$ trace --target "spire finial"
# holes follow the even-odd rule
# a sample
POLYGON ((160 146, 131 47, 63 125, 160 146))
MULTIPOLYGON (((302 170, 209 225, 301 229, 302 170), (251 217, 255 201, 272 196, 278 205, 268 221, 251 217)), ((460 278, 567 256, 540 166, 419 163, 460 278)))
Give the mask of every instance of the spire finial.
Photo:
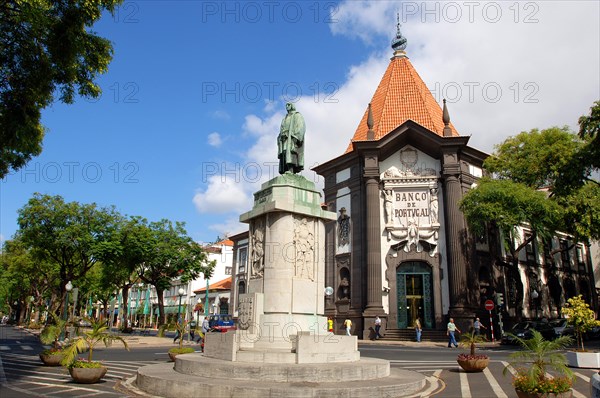
POLYGON ((397 13, 397 30, 396 37, 392 40, 392 44, 391 46, 394 51, 394 56, 399 57, 406 56, 405 49, 406 49, 407 39, 402 36, 400 29, 400 22, 399 13, 397 13))
POLYGON ((446 103, 446 99, 443 99, 443 117, 442 119, 444 124, 443 135, 444 137, 448 137, 452 136, 452 131, 449 125, 450 121, 450 118, 448 109, 446 103))
POLYGON ((367 138, 369 140, 374 140, 375 136, 375 134, 373 130, 373 117, 372 112, 371 103, 368 104, 368 108, 367 127, 368 127, 367 138))

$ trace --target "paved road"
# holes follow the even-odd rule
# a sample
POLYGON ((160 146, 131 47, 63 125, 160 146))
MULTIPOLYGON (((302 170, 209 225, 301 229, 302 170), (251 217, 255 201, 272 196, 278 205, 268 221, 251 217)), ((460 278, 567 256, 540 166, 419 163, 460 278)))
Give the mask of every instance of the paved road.
MULTIPOLYGON (((173 344, 171 338, 128 336, 131 352, 116 347, 94 351, 94 359, 102 359, 108 366, 109 370, 103 382, 91 385, 79 385, 72 382, 67 370, 61 367, 48 367, 42 365, 37 354, 43 349, 36 336, 24 330, 3 325, 0 329, 0 398, 44 397, 121 397, 132 396, 120 389, 121 382, 135 375, 137 369, 142 366, 167 361, 167 351, 173 344)), ((427 391, 414 397, 467 398, 471 397, 484 398, 516 398, 510 374, 503 376, 503 369, 509 354, 517 348, 490 345, 481 350, 492 358, 489 367, 482 373, 466 373, 461 371, 456 362, 456 354, 463 350, 449 349, 440 343, 418 343, 362 342, 358 344, 362 355, 390 360, 392 366, 421 372, 429 377, 429 385, 427 391)), ((573 397, 584 398, 589 396, 589 378, 595 370, 574 369, 576 376, 573 397)))

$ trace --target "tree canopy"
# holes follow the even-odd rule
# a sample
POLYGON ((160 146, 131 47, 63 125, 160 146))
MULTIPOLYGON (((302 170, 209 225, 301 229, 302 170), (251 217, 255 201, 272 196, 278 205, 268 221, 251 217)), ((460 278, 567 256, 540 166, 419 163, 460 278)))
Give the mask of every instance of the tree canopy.
POLYGON ((150 222, 142 217, 121 215, 114 207, 101 207, 95 204, 83 204, 76 202, 67 202, 60 196, 45 195, 36 193, 18 212, 19 229, 12 240, 6 241, 0 256, 0 310, 9 307, 23 312, 32 296, 39 307, 49 299, 51 312, 64 311, 65 287, 70 280, 78 289, 81 304, 92 298, 96 302, 102 302, 105 308, 115 298, 115 292, 122 292, 123 306, 119 316, 125 318, 127 314, 129 289, 135 284, 142 283, 154 286, 157 292, 161 323, 164 322, 163 292, 172 287, 175 280, 186 283, 203 275, 208 279, 211 275, 216 262, 208 260, 207 254, 202 247, 188 236, 183 223, 163 219, 156 222, 150 222))
POLYGON ((96 98, 102 91, 94 81, 99 74, 105 73, 112 58, 113 50, 111 43, 93 32, 91 28, 105 10, 112 14, 123 0, 8 0, 0 2, 0 178, 4 177, 11 169, 16 170, 22 167, 33 157, 41 153, 45 129, 41 122, 41 110, 52 103, 57 93, 61 102, 72 103, 77 95, 96 98))
MULTIPOLYGON (((481 233, 488 222, 492 222, 507 236, 515 237, 513 233, 518 226, 527 225, 533 232, 531 240, 537 236, 548 237, 559 231, 572 235, 575 241, 587 241, 600 238, 600 186, 593 173, 598 170, 589 154, 593 143, 591 137, 597 138, 600 102, 596 102, 589 117, 583 116, 579 120, 581 127, 579 136, 565 127, 554 127, 542 130, 534 129, 509 138, 495 147, 495 152, 483 163, 489 177, 480 180, 476 188, 466 194, 460 204, 471 228, 477 234, 481 233)), ((522 242, 513 251, 519 251, 527 242, 522 242)))

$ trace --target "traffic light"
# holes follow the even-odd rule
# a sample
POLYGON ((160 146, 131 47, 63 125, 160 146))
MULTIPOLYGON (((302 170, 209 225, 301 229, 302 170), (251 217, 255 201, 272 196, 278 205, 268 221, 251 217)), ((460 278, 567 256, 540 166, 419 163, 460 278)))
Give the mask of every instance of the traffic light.
POLYGON ((504 300, 503 293, 496 293, 496 303, 498 306, 502 306, 504 304, 504 300))

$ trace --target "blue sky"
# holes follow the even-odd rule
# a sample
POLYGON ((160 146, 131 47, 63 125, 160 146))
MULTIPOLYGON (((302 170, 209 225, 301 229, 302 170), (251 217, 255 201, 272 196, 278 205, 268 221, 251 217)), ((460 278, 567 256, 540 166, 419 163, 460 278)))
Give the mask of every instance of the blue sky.
MULTIPOLYGON (((504 138, 532 128, 568 125, 576 128, 576 121, 600 96, 600 5, 597 1, 511 2, 261 2, 157 1, 125 1, 114 18, 107 14, 93 29, 113 42, 115 53, 108 72, 98 79, 104 95, 97 101, 79 99, 74 105, 55 104, 43 112, 43 122, 48 129, 42 154, 0 182, 0 239, 9 239, 17 229, 17 212, 35 192, 61 195, 68 201, 114 205, 124 214, 144 216, 153 221, 163 218, 186 222, 188 233, 198 241, 210 242, 217 237, 240 232, 244 229, 237 216, 252 207, 252 193, 276 173, 276 138, 287 100, 293 100, 307 122, 307 166, 322 163, 343 153, 392 55, 389 45, 396 29, 396 13, 400 11, 403 35, 408 39, 407 52, 413 64, 438 101, 447 97, 453 123, 461 135, 471 136, 470 145, 489 153, 504 138)), ((304 174, 322 187, 322 180, 308 169, 304 174)))

